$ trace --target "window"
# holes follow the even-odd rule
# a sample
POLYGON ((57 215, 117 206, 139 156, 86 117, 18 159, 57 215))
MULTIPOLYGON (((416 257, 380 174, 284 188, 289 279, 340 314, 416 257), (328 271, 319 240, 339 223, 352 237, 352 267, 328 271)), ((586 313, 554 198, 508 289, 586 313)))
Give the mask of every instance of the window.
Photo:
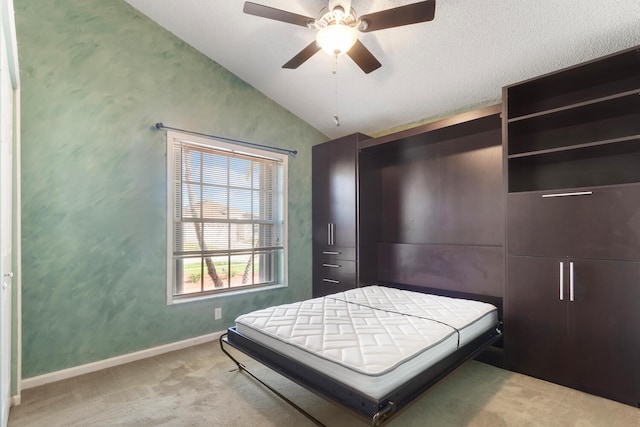
POLYGON ((286 186, 287 156, 206 138, 174 132, 167 132, 168 158, 168 270, 167 290, 169 303, 181 300, 247 289, 286 284, 286 186))

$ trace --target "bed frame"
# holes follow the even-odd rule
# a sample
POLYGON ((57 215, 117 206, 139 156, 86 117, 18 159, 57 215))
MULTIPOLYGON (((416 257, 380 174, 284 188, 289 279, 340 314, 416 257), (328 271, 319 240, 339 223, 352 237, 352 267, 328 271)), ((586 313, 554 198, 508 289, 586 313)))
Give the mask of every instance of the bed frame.
MULTIPOLYGON (((437 363, 379 399, 375 399, 291 358, 282 355, 238 332, 235 327, 231 327, 220 339, 221 350, 236 364, 239 370, 247 373, 319 426, 325 425, 253 374, 225 349, 225 343, 238 350, 300 385, 341 406, 370 422, 372 426, 380 426, 419 396, 467 360, 473 358, 501 338, 501 327, 499 326, 486 332, 437 363)), ((501 302, 489 297, 498 308, 501 315, 501 302)), ((487 302, 487 297, 475 295, 473 299, 487 302)), ((402 285, 403 290, 408 288, 402 285)), ((426 292, 422 287, 421 292, 426 292)))

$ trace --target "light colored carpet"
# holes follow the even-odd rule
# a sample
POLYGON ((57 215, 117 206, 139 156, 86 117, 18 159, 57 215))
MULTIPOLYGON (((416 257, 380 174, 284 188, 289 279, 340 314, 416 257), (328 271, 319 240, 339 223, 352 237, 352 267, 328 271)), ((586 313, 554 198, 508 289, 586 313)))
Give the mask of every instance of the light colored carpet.
MULTIPOLYGON (((210 343, 23 391, 21 406, 11 408, 9 427, 37 426, 314 426, 312 423, 246 374, 235 370, 235 365, 220 350, 217 342, 210 343)), ((489 427, 511 426, 612 427, 640 426, 640 409, 601 398, 473 361, 466 363, 418 399, 386 425, 395 427, 416 426, 450 427, 468 426, 489 427)), ((365 422, 336 405, 322 399, 235 351, 231 350, 250 369, 328 426, 366 426, 365 422)))

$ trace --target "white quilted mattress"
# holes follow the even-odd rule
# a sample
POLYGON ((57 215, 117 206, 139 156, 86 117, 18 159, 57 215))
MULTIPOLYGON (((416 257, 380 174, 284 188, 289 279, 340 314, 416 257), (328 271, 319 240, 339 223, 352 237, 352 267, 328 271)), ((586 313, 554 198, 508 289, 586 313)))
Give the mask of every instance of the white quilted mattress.
POLYGON ((254 340, 352 387, 373 398, 378 399, 443 358, 498 323, 496 308, 490 304, 474 301, 443 297, 377 286, 369 286, 300 302, 272 307, 242 315, 236 319, 237 331, 254 340))

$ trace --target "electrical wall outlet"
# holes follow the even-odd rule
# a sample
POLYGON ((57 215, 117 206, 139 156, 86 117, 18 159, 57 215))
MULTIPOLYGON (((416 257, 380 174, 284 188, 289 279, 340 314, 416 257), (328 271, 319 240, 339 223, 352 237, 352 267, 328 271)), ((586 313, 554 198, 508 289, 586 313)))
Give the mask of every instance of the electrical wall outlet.
POLYGON ((214 320, 218 320, 221 319, 222 315, 222 308, 215 308, 214 313, 214 320))

